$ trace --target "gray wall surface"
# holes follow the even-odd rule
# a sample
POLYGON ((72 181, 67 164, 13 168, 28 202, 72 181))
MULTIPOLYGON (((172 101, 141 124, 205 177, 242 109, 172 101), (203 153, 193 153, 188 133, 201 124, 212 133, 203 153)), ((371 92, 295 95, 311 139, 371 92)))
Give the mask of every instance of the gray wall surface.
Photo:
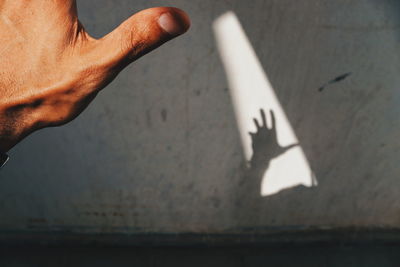
POLYGON ((167 44, 131 65, 109 86, 105 89, 82 115, 66 126, 42 130, 29 137, 11 151, 11 161, 0 173, 0 230, 64 230, 82 232, 163 233, 186 232, 201 233, 244 232, 296 227, 400 227, 400 166, 400 87, 400 2, 396 0, 185 0, 164 1, 146 0, 79 0, 80 19, 90 33, 97 37, 103 36, 136 11, 153 6, 177 6, 187 11, 192 19, 192 28, 187 34, 167 44), (226 75, 217 47, 212 27, 214 21, 227 11, 233 11, 239 19, 268 77, 318 180, 318 187, 297 186, 263 198, 258 193, 259 179, 247 171, 226 75), (344 73, 352 73, 346 79, 328 86, 321 92, 317 91, 320 86, 344 73))

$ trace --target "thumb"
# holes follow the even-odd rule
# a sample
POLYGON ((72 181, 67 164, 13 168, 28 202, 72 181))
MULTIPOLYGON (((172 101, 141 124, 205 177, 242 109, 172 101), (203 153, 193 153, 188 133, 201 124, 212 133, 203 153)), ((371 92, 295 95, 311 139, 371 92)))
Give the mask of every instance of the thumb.
POLYGON ((130 63, 166 42, 187 31, 190 26, 190 20, 187 14, 180 9, 168 7, 158 7, 144 10, 134 15, 121 24, 119 27, 98 41, 97 47, 94 49, 97 59, 102 61, 102 63, 110 68, 114 68, 121 69, 130 63))
POLYGON ((284 147, 283 148, 283 152, 281 153, 284 153, 294 147, 298 146, 300 144, 294 144, 284 147))

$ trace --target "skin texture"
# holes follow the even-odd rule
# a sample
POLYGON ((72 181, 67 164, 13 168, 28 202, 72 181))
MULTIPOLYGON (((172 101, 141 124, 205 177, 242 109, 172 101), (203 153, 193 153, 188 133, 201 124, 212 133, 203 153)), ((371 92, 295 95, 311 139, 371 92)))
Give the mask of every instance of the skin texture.
POLYGON ((161 7, 144 10, 132 16, 112 32, 100 39, 94 39, 87 33, 77 17, 76 1, 70 0, 0 0, 0 152, 6 152, 29 134, 45 127, 60 126, 76 118, 90 103, 101 89, 106 86, 130 63, 169 40, 187 31, 190 25, 189 17, 181 9, 161 7))

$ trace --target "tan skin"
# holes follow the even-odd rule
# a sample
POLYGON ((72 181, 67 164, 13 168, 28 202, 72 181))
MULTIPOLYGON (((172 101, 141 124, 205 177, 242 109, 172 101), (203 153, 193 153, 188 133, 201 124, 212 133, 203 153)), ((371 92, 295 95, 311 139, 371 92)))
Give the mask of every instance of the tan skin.
POLYGON ((147 9, 132 16, 111 33, 100 39, 94 39, 87 33, 77 18, 76 0, 0 0, 0 152, 6 152, 28 135, 37 130, 45 127, 58 126, 65 124, 78 116, 96 96, 98 92, 106 86, 130 63, 169 40, 187 31, 190 25, 189 17, 180 9, 163 7, 147 9))

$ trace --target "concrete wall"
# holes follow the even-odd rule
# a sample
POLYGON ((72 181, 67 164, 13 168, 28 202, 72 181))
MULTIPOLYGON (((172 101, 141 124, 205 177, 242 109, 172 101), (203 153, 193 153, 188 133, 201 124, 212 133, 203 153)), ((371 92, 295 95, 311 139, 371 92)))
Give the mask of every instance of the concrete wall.
POLYGON ((400 3, 396 0, 250 0, 137 1, 79 0, 80 18, 90 33, 97 37, 104 35, 133 13, 144 8, 160 5, 181 7, 191 15, 193 27, 188 34, 169 43, 130 66, 112 83, 80 117, 67 126, 39 131, 11 151, 11 162, 0 173, 0 230, 26 230, 143 233, 189 232, 206 233, 261 231, 279 228, 369 226, 398 227, 400 223, 399 177, 400 141, 400 89, 400 31, 400 3), (260 178, 246 167, 226 74, 218 52, 212 27, 213 21, 227 11, 233 11, 239 19, 283 108, 318 181, 315 187, 296 186, 267 197, 259 195, 260 178), (344 73, 352 73, 347 79, 328 85, 321 93, 317 88, 344 73))

